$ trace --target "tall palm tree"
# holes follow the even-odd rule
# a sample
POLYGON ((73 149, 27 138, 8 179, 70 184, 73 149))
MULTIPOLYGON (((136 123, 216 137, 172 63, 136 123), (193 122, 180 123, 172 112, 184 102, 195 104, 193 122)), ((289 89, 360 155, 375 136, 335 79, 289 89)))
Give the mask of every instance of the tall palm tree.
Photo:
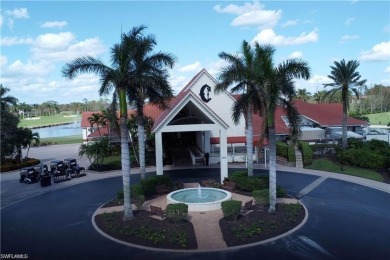
POLYGON ((296 95, 294 84, 294 79, 298 79, 302 78, 306 80, 310 78, 310 69, 307 63, 299 59, 290 59, 283 62, 276 66, 274 64, 273 56, 275 49, 268 45, 262 47, 256 43, 255 48, 256 53, 262 62, 259 74, 261 74, 260 90, 265 96, 264 102, 265 112, 265 119, 266 132, 268 133, 270 162, 269 165, 269 180, 270 202, 269 213, 274 213, 276 210, 276 140, 275 117, 275 112, 278 107, 282 108, 285 112, 289 121, 292 140, 295 142, 300 133, 299 126, 299 114, 293 104, 293 100, 296 95))
POLYGON ((349 92, 350 90, 355 93, 356 96, 359 97, 359 93, 357 87, 362 86, 366 83, 366 80, 360 80, 361 76, 357 69, 360 64, 357 60, 352 60, 347 62, 343 59, 339 62, 335 61, 334 66, 330 66, 331 70, 331 75, 327 76, 334 81, 332 83, 324 84, 325 87, 329 86, 334 88, 333 91, 341 90, 342 102, 343 109, 342 128, 342 149, 347 149, 347 125, 349 92))
MULTIPOLYGON (((134 60, 129 72, 131 76, 130 83, 127 88, 128 99, 135 105, 137 113, 138 135, 139 155, 139 159, 141 178, 145 178, 145 117, 143 109, 147 99, 151 103, 156 105, 161 109, 167 108, 167 102, 173 95, 173 91, 168 80, 169 74, 167 69, 172 68, 175 62, 175 58, 171 53, 160 52, 154 53, 152 52, 157 43, 155 38, 151 35, 141 36, 134 53, 134 60)), ((147 27, 142 26, 139 28, 141 32, 147 27)))
POLYGON ((324 103, 325 101, 325 97, 326 91, 322 90, 323 91, 318 91, 314 93, 313 97, 316 102, 319 103, 324 103))
POLYGON ((234 102, 232 109, 232 118, 234 123, 238 124, 243 114, 245 119, 246 133, 247 155, 248 175, 253 177, 253 128, 252 117, 253 113, 262 111, 263 100, 258 90, 259 76, 258 72, 260 69, 261 62, 250 44, 244 40, 239 54, 229 54, 225 52, 220 52, 219 57, 227 61, 230 65, 223 67, 219 77, 220 82, 215 87, 215 93, 219 93, 226 90, 232 86, 230 90, 231 94, 240 94, 239 98, 234 102))
POLYGON ((9 109, 10 106, 16 106, 18 99, 12 96, 6 96, 7 92, 11 89, 5 87, 4 88, 2 84, 0 84, 0 92, 1 106, 1 110, 9 109))
POLYGON ((130 82, 133 78, 131 73, 133 70, 136 50, 139 46, 139 42, 142 37, 142 31, 145 27, 142 26, 138 27, 134 27, 128 34, 124 33, 121 36, 121 42, 114 45, 111 49, 111 67, 104 64, 98 59, 89 56, 78 58, 71 63, 67 63, 63 69, 63 75, 71 79, 80 73, 88 73, 93 72, 97 74, 101 77, 101 86, 99 92, 100 95, 108 94, 113 88, 118 96, 119 103, 120 117, 121 158, 122 166, 122 173, 124 197, 124 214, 123 219, 126 220, 133 218, 133 212, 131 207, 130 194, 130 168, 129 141, 127 125, 127 109, 126 90, 134 83, 130 82))

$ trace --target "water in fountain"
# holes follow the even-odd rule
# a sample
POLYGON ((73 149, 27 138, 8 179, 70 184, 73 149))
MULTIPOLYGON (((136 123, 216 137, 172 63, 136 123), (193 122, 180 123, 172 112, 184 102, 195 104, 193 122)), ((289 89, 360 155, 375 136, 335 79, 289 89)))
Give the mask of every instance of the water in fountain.
POLYGON ((201 198, 202 198, 201 193, 201 186, 199 183, 198 190, 198 197, 201 198))

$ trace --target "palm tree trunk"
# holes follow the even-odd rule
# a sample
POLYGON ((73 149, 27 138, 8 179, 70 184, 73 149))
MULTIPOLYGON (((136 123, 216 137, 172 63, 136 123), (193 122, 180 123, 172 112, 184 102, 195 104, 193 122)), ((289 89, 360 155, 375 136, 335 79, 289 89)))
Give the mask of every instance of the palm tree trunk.
POLYGON ((272 214, 276 212, 276 134, 274 124, 268 128, 269 134, 268 139, 269 137, 269 188, 270 206, 268 211, 271 215, 272 214))
POLYGON ((123 183, 124 201, 124 209, 123 220, 129 220, 134 216, 132 211, 130 193, 130 163, 129 142, 128 138, 127 117, 127 113, 126 94, 124 90, 120 89, 119 91, 120 119, 120 127, 121 149, 122 176, 123 183))
POLYGON ((348 100, 347 93, 348 89, 344 89, 343 87, 342 94, 342 102, 343 108, 342 127, 342 149, 346 149, 348 144, 347 143, 347 125, 348 107, 348 103, 347 105, 348 100))
POLYGON ((138 136, 139 154, 139 161, 140 167, 141 179, 144 179, 145 177, 145 130, 143 124, 138 123, 138 136))
POLYGON ((247 129, 246 133, 247 149, 247 160, 248 176, 253 176, 253 132, 252 113, 252 107, 253 106, 249 105, 247 111, 247 129))

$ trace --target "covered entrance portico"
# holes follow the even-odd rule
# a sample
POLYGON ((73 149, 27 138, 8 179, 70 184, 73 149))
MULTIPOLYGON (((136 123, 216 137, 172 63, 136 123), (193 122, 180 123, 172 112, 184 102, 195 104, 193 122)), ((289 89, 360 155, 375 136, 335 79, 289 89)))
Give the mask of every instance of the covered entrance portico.
MULTIPOLYGON (((227 149, 227 130, 229 126, 213 111, 206 105, 200 99, 197 95, 190 90, 188 90, 178 97, 168 110, 165 110, 157 122, 155 122, 154 132, 155 136, 156 162, 156 169, 157 175, 163 175, 163 133, 181 133, 185 134, 191 132, 195 132, 195 136, 202 136, 200 141, 198 137, 193 142, 204 143, 201 145, 203 152, 210 152, 210 136, 218 136, 220 140, 220 180, 222 184, 224 178, 228 176, 227 149)), ((177 144, 172 144, 173 146, 177 144)))

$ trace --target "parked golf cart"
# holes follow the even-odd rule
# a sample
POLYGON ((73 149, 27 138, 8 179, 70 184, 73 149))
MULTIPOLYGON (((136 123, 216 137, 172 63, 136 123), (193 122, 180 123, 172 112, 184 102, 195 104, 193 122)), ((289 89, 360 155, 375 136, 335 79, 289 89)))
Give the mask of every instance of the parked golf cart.
POLYGON ((80 177, 86 175, 85 172, 85 168, 78 165, 76 159, 72 158, 66 158, 65 160, 64 158, 64 163, 66 171, 68 172, 71 177, 80 177))
POLYGON ((34 167, 25 167, 20 170, 20 183, 25 183, 29 184, 31 183, 38 182, 40 177, 39 174, 39 172, 36 172, 34 169, 34 167))
POLYGON ((52 160, 50 164, 50 168, 51 176, 53 177, 53 181, 55 182, 67 180, 71 178, 69 173, 67 172, 63 161, 61 160, 52 160))

